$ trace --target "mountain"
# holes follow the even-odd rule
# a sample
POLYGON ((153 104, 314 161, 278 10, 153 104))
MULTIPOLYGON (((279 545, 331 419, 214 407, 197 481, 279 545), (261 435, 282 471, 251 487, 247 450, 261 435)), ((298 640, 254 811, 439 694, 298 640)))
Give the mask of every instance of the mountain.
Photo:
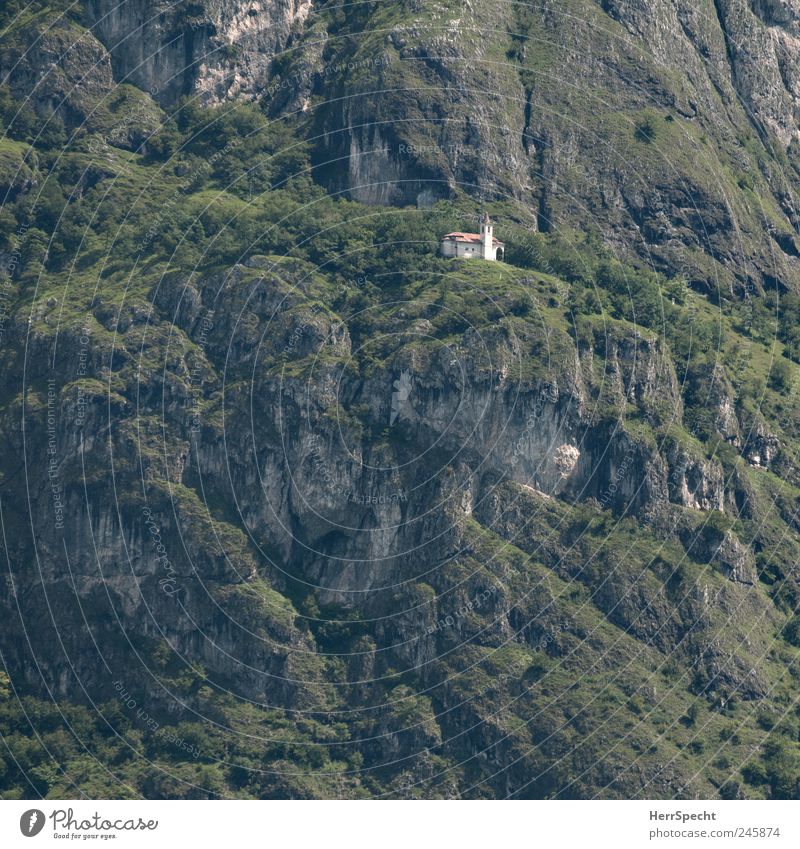
POLYGON ((1 585, 0 784, 4 798, 799 798, 799 786, 800 496, 797 45, 800 2, 628 0, 471 4, 427 0, 350 4, 228 0, 11 3, 0 12, 1 236, 0 508, 6 575, 1 585), (444 233, 475 230, 487 211, 506 247, 505 262, 443 259, 437 249, 444 233))

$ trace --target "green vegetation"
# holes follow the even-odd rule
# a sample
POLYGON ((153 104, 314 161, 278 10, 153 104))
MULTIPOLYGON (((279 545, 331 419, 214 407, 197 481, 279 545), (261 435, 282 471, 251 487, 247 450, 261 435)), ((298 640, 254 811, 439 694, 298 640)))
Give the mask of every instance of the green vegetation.
MULTIPOLYGON (((131 680, 100 684, 97 704, 56 701, 0 672, 0 793, 6 798, 122 797, 251 798, 502 795, 507 776, 522 797, 704 795, 795 798, 800 777, 798 503, 800 496, 800 300, 794 293, 741 299, 705 252, 691 253, 690 275, 673 277, 632 258, 622 261, 594 231, 533 232, 530 211, 509 200, 486 203, 507 246, 506 263, 456 262, 436 255, 440 235, 477 220, 481 205, 465 190, 429 206, 376 207, 327 192, 315 148, 316 116, 274 117, 269 102, 204 108, 188 97, 164 112, 131 86, 119 86, 79 127, 43 117, 0 88, 2 249, 15 255, 9 324, 40 353, 25 391, 9 381, 2 400, 7 417, 47 411, 47 347, 57 342, 79 358, 84 336, 99 367, 88 376, 62 370, 59 404, 88 398, 103 415, 91 453, 67 455, 61 473, 101 501, 111 466, 121 513, 135 525, 146 502, 180 537, 187 558, 170 565, 169 587, 191 586, 196 609, 227 622, 222 635, 265 649, 274 669, 233 664, 216 674, 178 655, 178 645, 139 634, 133 646, 156 682, 132 666, 131 680), (602 496, 549 498, 511 481, 491 482, 492 498, 463 518, 433 575, 404 572, 397 598, 409 613, 393 633, 364 607, 324 603, 274 539, 252 537, 247 504, 233 504, 223 481, 174 472, 191 454, 191 441, 175 422, 184 404, 229 457, 230 409, 252 414, 267 453, 282 443, 265 409, 280 378, 286 397, 317 374, 369 381, 408 361, 424 374, 440 372, 443 352, 458 352, 474 377, 531 392, 544 386, 584 393, 586 428, 599 440, 622 435, 632 454, 606 471, 654 458, 670 468, 673 491, 691 475, 725 480, 723 508, 683 505, 674 491, 652 497, 664 509, 638 513, 602 496), (236 318, 241 347, 197 331, 204 313, 236 318), (233 698, 238 678, 262 681, 263 703, 233 698), (125 117, 138 108, 136 134, 128 132, 125 117), (176 417, 162 416, 149 391, 176 417)), ((645 167, 663 175, 658 146, 673 145, 702 191, 716 197, 697 150, 704 142, 691 121, 633 107, 624 113, 585 110, 591 131, 635 148, 645 167)), ((368 398, 332 403, 326 396, 325 421, 393 462, 411 452, 408 434, 374 418, 368 398)), ((486 54, 529 85, 559 61, 559 52, 522 10, 511 51, 504 31, 490 38, 486 54)), ((25 499, 15 450, 0 463, 11 528, 22 527, 25 499)), ((11 1, 0 18, 8 43, 56 7, 11 1)), ((374 31, 352 55, 376 53, 400 18, 402 4, 377 4, 374 31)), ((389 84, 426 88, 427 70, 395 63, 386 71, 389 84)), ((724 186, 755 193, 762 176, 723 162, 724 186)), ((22 343, 2 351, 11 382, 23 371, 22 343)), ((111 616, 94 595, 85 615, 93 627, 111 616)), ((441 150, 421 157, 420 169, 441 166, 441 150)), ((292 57, 280 58, 274 78, 293 74, 292 57)), ((446 475, 464 475, 464 468, 446 458, 446 475)), ((426 143, 423 120, 409 141, 426 143)), ((344 26, 341 8, 324 13, 344 26)), ((447 109, 440 91, 430 107, 447 109)))

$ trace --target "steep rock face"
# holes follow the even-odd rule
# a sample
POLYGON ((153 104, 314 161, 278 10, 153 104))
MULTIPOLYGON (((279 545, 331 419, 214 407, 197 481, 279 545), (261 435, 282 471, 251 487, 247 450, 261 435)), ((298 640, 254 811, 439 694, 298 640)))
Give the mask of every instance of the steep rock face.
MULTIPOLYGON (((224 443, 217 425, 203 419, 200 439, 191 442, 186 463, 213 487, 227 479, 234 493, 259 493, 259 498, 235 495, 238 511, 253 537, 294 567, 295 573, 319 588, 322 602, 346 607, 368 603, 378 612, 395 585, 425 572, 425 564, 445 560, 459 544, 458 522, 470 516, 490 496, 499 476, 547 497, 593 502, 619 513, 656 513, 671 502, 700 511, 723 509, 724 477, 716 463, 677 450, 667 451, 627 430, 624 423, 594 418, 599 388, 609 381, 594 374, 592 358, 577 356, 557 380, 521 385, 514 375, 521 341, 505 331, 487 331, 473 339, 468 332, 459 348, 432 352, 414 347, 412 334, 382 367, 365 377, 329 362, 331 356, 350 362, 354 346, 347 328, 322 311, 309 311, 299 290, 285 288, 285 280, 304 281, 303 268, 289 261, 263 273, 241 266, 222 277, 163 291, 158 307, 196 342, 202 334, 205 354, 220 366, 228 361, 224 443), (227 307, 206 331, 204 321, 222 299, 227 307), (242 395, 239 380, 255 374, 257 387, 242 395), (488 372, 481 346, 488 346, 492 367, 488 372), (392 435, 389 443, 374 436, 385 428, 392 435), (286 357, 281 369, 266 366, 286 357), (408 393, 397 401, 404 382, 408 393)), ((675 374, 656 341, 635 336, 614 341, 606 365, 614 377, 612 393, 622 405, 665 405, 680 416, 681 403, 675 374)), ((417 321, 410 324, 416 334, 427 325, 417 321)))
POLYGON ((48 116, 55 113, 68 125, 79 126, 89 119, 93 108, 101 97, 108 94, 113 86, 111 58, 107 50, 91 33, 64 19, 58 19, 54 24, 47 23, 18 34, 0 50, 0 78, 10 89, 14 95, 41 115, 48 116))
POLYGON ((535 149, 521 146, 521 133, 526 124, 526 93, 513 65, 491 59, 505 48, 506 34, 498 25, 493 8, 469 2, 457 11, 444 5, 412 6, 402 26, 393 25, 389 16, 378 12, 365 25, 365 38, 335 61, 345 72, 333 76, 327 86, 311 86, 310 96, 324 99, 315 117, 321 139, 319 178, 365 203, 425 204, 458 191, 528 197, 535 149), (463 16, 470 17, 466 27, 463 16))
POLYGON ((797 38, 800 5, 782 0, 721 0, 717 3, 678 0, 604 0, 603 8, 655 51, 670 51, 666 62, 675 67, 683 67, 693 85, 705 95, 703 106, 710 107, 706 79, 720 92, 740 98, 750 118, 776 137, 785 148, 798 138, 797 110, 798 98, 797 38))
POLYGON ((720 3, 677 0, 587 0, 568 10, 549 3, 515 7, 500 26, 492 8, 475 3, 464 8, 481 26, 463 26, 462 11, 444 4, 421 8, 410 6, 401 25, 382 10, 364 12, 359 38, 338 39, 337 25, 321 16, 304 36, 310 52, 299 49, 280 67, 280 90, 269 101, 274 116, 298 112, 310 114, 318 144, 316 177, 328 186, 369 204, 421 204, 464 191, 475 196, 515 199, 542 231, 590 224, 620 253, 642 257, 663 269, 680 268, 688 281, 699 288, 727 293, 798 283, 796 183, 782 150, 792 159, 797 132, 795 94, 794 7, 732 0, 720 3))
MULTIPOLYGON (((190 686, 165 695, 156 660, 171 652, 209 688, 280 711, 282 720, 300 725, 304 711, 327 722, 325 740, 354 746, 373 770, 409 770, 391 788, 399 794, 454 764, 473 762, 452 790, 482 782, 496 795, 530 794, 707 795, 715 791, 667 738, 650 761, 637 757, 653 746, 643 715, 658 709, 678 719, 690 695, 715 703, 768 697, 775 635, 786 619, 758 581, 765 552, 744 545, 729 519, 758 520, 774 505, 764 494, 786 453, 766 421, 749 425, 725 377, 710 382, 709 427, 730 443, 722 456, 688 435, 675 365, 663 339, 619 318, 589 312, 581 325, 545 282, 511 267, 431 261, 424 283, 363 287, 298 258, 261 256, 216 271, 144 268, 129 287, 111 268, 100 289, 65 298, 61 280, 4 319, 2 434, 7 448, 0 466, 11 569, 0 589, 2 655, 32 689, 94 702, 114 697, 112 668, 181 716, 195 706, 190 686), (637 753, 609 757, 607 718, 619 712, 637 753), (541 285, 555 304, 538 323, 521 295, 541 285), (667 661, 692 672, 683 682, 670 673, 666 708, 655 686, 667 661), (573 751, 574 736, 600 744, 573 751), (609 685, 609 711, 596 709, 609 685)), ((703 216, 671 177, 636 180, 617 155, 590 161, 608 127, 559 126, 555 107, 570 85, 547 87, 497 65, 505 33, 478 38, 439 5, 432 21, 420 14, 408 28, 378 27, 373 61, 352 70, 353 104, 318 110, 319 155, 346 157, 350 168, 337 185, 372 203, 419 202, 466 187, 534 203, 541 223, 589 209, 614 221, 612 244, 635 231, 663 248, 680 239, 708 239, 722 251, 741 214, 695 173, 703 216), (402 83, 392 51, 436 94, 414 114, 410 132, 385 91, 370 116, 368 86, 375 68, 393 85, 402 83), (484 76, 516 110, 511 125, 492 123, 496 103, 469 92, 472 55, 490 67, 484 76)), ((702 113, 654 81, 651 92, 690 123, 702 113)), ((577 68, 586 34, 579 26, 564 52, 577 68)), ((310 81, 329 58, 320 47, 304 55, 310 81)), ((626 126, 627 142, 650 151, 649 129, 626 126)), ((641 71, 613 52, 614 72, 603 84, 641 71)), ((641 31, 670 22, 638 3, 641 31)), ((527 61, 544 42, 529 38, 514 51, 514 62, 527 61)), ((296 104, 334 90, 318 75, 296 104)), ((784 522, 797 526, 791 492, 779 504, 784 522)), ((564 32, 555 4, 542 4, 543 19, 564 32)), ((213 74, 180 82, 196 92, 213 74)), ((162 79, 156 60, 142 81, 162 79)), ((784 557, 785 576, 794 581, 792 557, 784 557)), ((787 529, 770 525, 771 546, 787 529)))
POLYGON ((112 54, 116 79, 131 82, 151 93, 161 104, 170 104, 183 94, 197 94, 204 104, 214 104, 230 97, 257 97, 266 80, 271 59, 286 43, 294 24, 308 16, 312 0, 260 0, 244 3, 227 0, 201 0, 191 3, 172 3, 161 0, 131 0, 122 4, 104 0, 90 0, 86 5, 86 22, 112 54))
MULTIPOLYGON (((577 88, 572 103, 583 117, 596 110, 600 119, 565 122, 555 117, 563 107, 542 79, 534 89, 533 120, 539 136, 547 141, 542 153, 545 174, 553 173, 544 188, 545 209, 550 222, 569 221, 591 210, 604 234, 622 250, 645 251, 649 260, 681 269, 691 284, 723 291, 798 281, 795 238, 798 223, 793 172, 770 155, 750 155, 765 142, 788 148, 797 135, 793 99, 785 84, 786 66, 779 64, 775 44, 786 32, 769 30, 744 2, 698 3, 676 0, 608 0, 601 5, 608 17, 595 17, 586 3, 584 20, 576 25, 577 50, 569 44, 568 60, 559 65, 559 75, 577 88), (594 170, 584 169, 576 179, 569 174, 575 151, 594 148, 594 170), (742 190, 751 182, 768 202, 756 205, 742 190), (606 118, 602 115, 608 108, 624 110, 606 118), (608 103, 604 92, 615 91, 615 103, 608 103), (740 175, 738 185, 731 181, 729 168, 740 175), (630 168, 631 155, 643 169, 630 168), (588 46, 600 39, 603 50, 588 46)), ((546 31, 557 37, 564 22, 554 13, 546 31)))
MULTIPOLYGON (((158 471, 142 456, 137 454, 123 424, 121 441, 116 439, 100 395, 76 396, 74 389, 57 402, 41 408, 33 392, 28 401, 34 411, 27 433, 31 446, 49 438, 38 424, 43 408, 58 422, 58 443, 48 443, 49 457, 61 460, 56 473, 53 466, 37 466, 31 475, 30 510, 38 515, 35 571, 16 572, 7 603, 16 598, 24 619, 11 627, 28 629, 28 641, 7 647, 35 689, 47 680, 54 695, 74 697, 93 692, 98 699, 109 696, 109 671, 131 648, 142 665, 155 642, 166 641, 178 655, 206 666, 215 685, 270 706, 302 705, 309 707, 325 703, 319 666, 308 660, 313 651, 306 635, 297 628, 293 607, 269 589, 237 531, 216 524, 195 501, 175 502, 151 489, 146 503, 127 493, 111 500, 103 482, 103 468, 110 466, 109 440, 114 441, 120 485, 130 463, 144 462, 148 481, 166 473, 175 481, 184 473, 181 461, 158 471), (53 648, 59 645, 65 650, 69 667, 53 648), (180 547, 169 542, 179 537, 185 541, 180 547), (82 475, 83 487, 73 485, 82 475), (89 652, 86 640, 97 649, 89 652)), ((144 671, 130 665, 126 676, 131 683, 144 671)), ((125 406, 115 406, 114 416, 124 420, 125 406)), ((149 688, 156 700, 165 698, 158 687, 149 688)))
POLYGON ((797 141, 800 133, 800 61, 797 56, 800 45, 800 5, 794 0, 751 0, 746 4, 733 0, 720 5, 731 45, 734 62, 735 85, 756 118, 775 134, 786 147, 797 141), (756 20, 752 21, 748 13, 751 9, 756 20), (758 21, 764 25, 764 32, 758 25, 758 21))
MULTIPOLYGON (((426 580, 449 592, 447 578, 428 574, 467 546, 464 528, 474 514, 485 516, 501 481, 514 481, 525 492, 560 503, 589 502, 621 514, 656 514, 673 503, 700 511, 719 509, 724 497, 722 476, 713 463, 678 452, 665 453, 618 422, 593 418, 599 384, 591 360, 577 353, 558 379, 524 384, 514 377, 522 342, 505 330, 485 330, 479 342, 467 333, 457 350, 418 349, 411 332, 382 366, 365 376, 345 367, 355 352, 348 326, 309 303, 315 279, 305 264, 289 260, 238 267, 185 286, 165 285, 155 297, 161 319, 137 307, 113 325, 130 341, 121 347, 95 343, 85 369, 100 379, 133 380, 104 413, 102 383, 78 390, 73 367, 101 327, 60 331, 58 372, 48 393, 32 392, 24 403, 30 412, 24 440, 15 424, 22 410, 15 405, 3 425, 15 450, 34 456, 48 451, 47 416, 59 424, 58 477, 50 480, 47 467, 32 465, 31 512, 56 519, 38 528, 38 557, 49 565, 41 577, 48 593, 68 579, 79 600, 133 623, 140 638, 163 636, 248 696, 287 703, 299 698, 291 685, 293 656, 310 651, 290 609, 272 609, 269 585, 293 592, 299 586, 315 586, 319 603, 384 616, 400 588, 426 580), (185 334, 166 370, 141 368, 127 350, 166 344, 175 332, 185 334), (264 637, 235 652, 241 628, 214 614, 217 605, 252 607, 252 627, 264 637), (104 499, 109 467, 123 501, 104 499), (70 579, 60 569, 61 551, 76 565, 70 579), (167 538, 184 540, 167 555, 157 547, 167 538), (132 475, 142 477, 148 497, 138 498, 132 475), (211 515, 196 493, 226 509, 211 515), (177 603, 194 612, 189 619, 171 616, 177 603), (81 516, 62 530, 57 516, 81 516), (152 417, 166 415, 166 431, 152 417), (53 479, 62 487, 54 501, 53 479)), ((617 337, 608 364, 616 380, 612 394, 647 411, 658 400, 680 411, 676 377, 653 340, 617 337)), ((407 619, 391 617, 382 625, 402 662, 416 668, 435 656, 435 642, 418 639, 420 626, 437 620, 435 610, 424 610, 407 619)), ((34 333, 27 344, 32 364, 48 362, 48 337, 34 333)), ((465 588, 462 604, 487 590, 479 581, 465 588)), ((107 315, 101 302, 89 324, 107 315)), ((497 589, 486 599, 501 604, 497 589)), ((28 380, 43 380, 33 367, 28 380)))

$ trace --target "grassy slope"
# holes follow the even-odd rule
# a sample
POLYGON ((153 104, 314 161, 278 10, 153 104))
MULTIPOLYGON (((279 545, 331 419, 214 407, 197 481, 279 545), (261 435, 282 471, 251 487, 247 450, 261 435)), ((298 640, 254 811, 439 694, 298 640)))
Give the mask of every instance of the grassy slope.
MULTIPOLYGON (((587 560, 603 563, 653 598, 669 583, 671 592, 725 591, 729 582, 711 566, 688 559, 676 582, 669 579, 687 555, 674 540, 630 520, 618 524, 596 508, 532 504, 531 547, 555 534, 565 545, 564 521, 581 527, 581 543, 571 560, 552 562, 525 552, 525 539, 504 540, 477 522, 470 524, 475 562, 454 562, 452 578, 484 569, 522 599, 545 581, 557 620, 572 623, 551 652, 480 635, 440 663, 457 677, 450 695, 467 700, 471 719, 497 731, 498 769, 517 760, 533 779, 530 795, 621 793, 606 777, 662 767, 703 794, 736 781, 751 796, 785 795, 798 768, 797 649, 781 636, 798 603, 786 573, 797 560, 797 535, 787 524, 799 493, 793 484, 798 447, 798 369, 773 339, 767 306, 716 305, 674 283, 628 266, 616 277, 607 273, 608 257, 578 234, 577 247, 541 237, 536 251, 516 256, 519 266, 448 263, 433 256, 437 238, 460 212, 479 212, 465 195, 428 211, 380 210, 326 197, 310 180, 303 126, 269 126, 254 108, 212 114, 189 110, 164 126, 150 156, 113 146, 91 147, 100 135, 82 132, 64 153, 41 146, 25 167, 37 171, 39 185, 9 208, 18 224, 29 220, 31 198, 40 197, 20 274, 14 318, 44 339, 88 323, 96 350, 122 344, 136 351, 136 328, 115 332, 114 315, 148 307, 157 287, 171 285, 195 269, 210 276, 251 255, 294 256, 309 274, 296 309, 323 305, 335 315, 405 296, 422 315, 427 303, 442 303, 484 327, 501 319, 525 337, 547 328, 554 334, 556 357, 570 357, 578 334, 658 336, 672 356, 677 376, 703 376, 715 361, 725 370, 741 407, 761 414, 780 438, 789 464, 783 477, 751 466, 726 447, 703 419, 703 388, 687 393, 685 422, 668 433, 692 452, 720 459, 729 475, 737 469, 752 483, 756 515, 733 526, 744 542, 757 541, 761 584, 755 589, 770 615, 762 622, 733 619, 720 639, 735 646, 737 628, 754 627, 771 646, 769 656, 756 659, 771 691, 761 705, 734 699, 724 704, 696 694, 690 670, 625 632, 598 600, 608 574, 601 568, 581 571, 587 560), (632 304, 656 316, 634 329, 632 304), (776 382, 768 377, 774 362, 787 362, 788 375, 776 382), (233 138, 236 154, 205 164, 233 138), (774 727, 783 749, 776 753, 766 742, 774 727), (261 167, 254 184, 246 175, 255 160, 261 167), (374 247, 412 239, 414 246, 374 247), (214 133, 201 132, 209 121, 216 121, 214 133)), ((364 755, 346 741, 370 732, 355 721, 296 720, 235 702, 205 688, 202 675, 173 666, 164 645, 146 646, 167 685, 191 696, 199 713, 221 716, 237 733, 230 735, 197 722, 162 726, 196 747, 200 756, 166 745, 112 703, 101 708, 118 734, 83 707, 57 708, 0 683, 3 736, 7 745, 0 774, 4 796, 208 795, 446 795, 453 780, 472 795, 492 794, 481 767, 436 748, 438 739, 459 733, 436 694, 413 696, 422 686, 413 676, 387 677, 388 725, 417 728, 432 752, 421 777, 400 768, 362 771, 364 755)), ((250 585, 234 599, 226 588, 220 599, 285 629, 298 611, 267 583, 250 585)), ((112 379, 121 398, 129 391, 134 370, 163 368, 166 339, 158 336, 139 363, 132 362, 112 379)), ((656 132, 689 159, 703 142, 679 122, 656 121, 656 132)), ((199 537, 212 532, 196 492, 173 491, 199 537)), ((596 133, 633 135, 638 112, 621 121, 599 115, 596 133)), ((393 323, 392 310, 378 308, 358 331, 363 338, 393 323)), ((520 380, 535 381, 547 373, 532 341, 520 380)), ((640 417, 629 425, 655 441, 665 438, 656 418, 640 417)), ((526 213, 498 203, 511 233, 526 213)), ((458 339, 462 329, 442 323, 433 327, 441 340, 458 339)), ((492 625, 493 617, 476 613, 470 625, 477 635, 492 625)), ((22 141, 5 141, 2 162, 22 154, 22 141)), ((330 659, 319 674, 340 681, 344 672, 330 659)), ((224 533, 242 534, 222 517, 214 517, 224 533)), ((193 351, 192 342, 174 328, 178 342, 193 351)), ((640 140, 636 155, 645 158, 651 148, 640 140)), ((331 635, 311 635, 323 649, 331 635)), ((546 57, 539 50, 532 61, 541 69, 546 57)))

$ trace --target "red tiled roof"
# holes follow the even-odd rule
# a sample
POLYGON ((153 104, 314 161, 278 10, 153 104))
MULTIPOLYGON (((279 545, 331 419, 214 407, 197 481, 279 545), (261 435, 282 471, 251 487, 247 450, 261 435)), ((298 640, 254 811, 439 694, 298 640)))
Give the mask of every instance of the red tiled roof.
MULTIPOLYGON (((481 239, 480 234, 459 232, 453 232, 445 235, 442 239, 453 239, 451 240, 471 243, 480 243, 481 239)), ((504 243, 494 238, 493 239, 493 246, 504 245, 504 243)))

